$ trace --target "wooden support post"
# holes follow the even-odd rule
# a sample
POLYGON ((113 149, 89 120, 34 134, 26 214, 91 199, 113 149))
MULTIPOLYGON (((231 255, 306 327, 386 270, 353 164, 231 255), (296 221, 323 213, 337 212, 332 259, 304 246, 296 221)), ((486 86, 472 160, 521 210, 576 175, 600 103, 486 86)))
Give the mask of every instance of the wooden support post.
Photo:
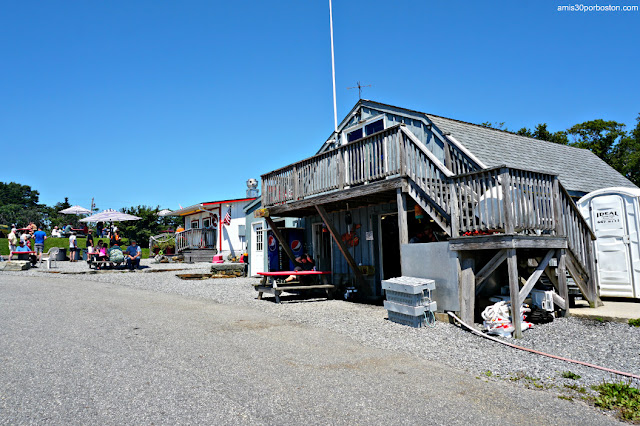
POLYGON ((344 257, 355 275, 357 287, 366 294, 370 293, 369 289, 365 289, 365 283, 364 276, 342 240, 338 232, 330 221, 327 213, 323 206, 315 205, 316 209, 344 257))
POLYGON ((509 283, 511 303, 512 323, 514 327, 514 338, 522 338, 522 333, 521 326, 522 322, 521 315, 521 303, 519 303, 519 288, 516 249, 507 249, 507 259, 509 283))
POLYGON ((273 221, 270 217, 264 217, 274 235, 280 244, 291 261, 295 263, 295 256, 293 252, 289 246, 287 241, 286 241, 273 221))
POLYGON ((587 265, 585 265, 589 276, 589 280, 587 284, 592 302, 590 304, 591 308, 596 308, 603 305, 602 301, 600 300, 599 293, 599 289, 598 280, 595 262, 594 250, 593 241, 587 239, 586 248, 587 265))
POLYGON ((474 265, 474 258, 465 257, 462 261, 459 288, 459 295, 461 319, 468 324, 473 324, 475 317, 475 276, 473 271, 474 265))
POLYGON ((397 188, 397 198, 398 220, 399 241, 400 245, 404 244, 408 244, 409 240, 408 235, 408 229, 407 206, 407 200, 406 193, 402 192, 402 188, 397 188))
POLYGON ((460 227, 459 222, 458 196, 456 189, 456 185, 453 181, 448 185, 449 195, 449 199, 450 211, 448 212, 450 215, 451 237, 455 238, 459 236, 459 231, 460 227))
POLYGON ((504 213, 505 227, 505 234, 513 234, 515 228, 514 217, 512 207, 511 181, 509 172, 509 168, 502 168, 500 176, 502 189, 502 208, 504 213))
MULTIPOLYGON (((346 176, 345 161, 344 157, 345 153, 338 151, 336 155, 337 161, 338 162, 337 166, 338 184, 338 189, 343 190, 345 186, 346 176)), ((337 136, 336 138, 336 146, 337 144, 337 136)))
POLYGON ((563 211, 562 200, 560 193, 559 181, 556 175, 553 181, 552 197, 554 206, 555 226, 556 236, 565 236, 563 211))
POLYGON ((565 302, 565 308, 562 312, 562 316, 568 316, 570 307, 569 306, 569 298, 567 281, 566 274, 566 250, 562 248, 559 252, 557 269, 557 273, 558 289, 559 295, 565 302))

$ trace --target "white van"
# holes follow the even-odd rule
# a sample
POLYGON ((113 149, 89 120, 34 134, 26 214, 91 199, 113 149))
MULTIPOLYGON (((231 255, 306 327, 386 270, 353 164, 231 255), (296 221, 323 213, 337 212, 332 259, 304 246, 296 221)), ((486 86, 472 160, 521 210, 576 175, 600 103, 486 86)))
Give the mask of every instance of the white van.
POLYGON ((599 279, 601 296, 640 298, 640 245, 639 241, 640 227, 640 189, 634 188, 613 187, 599 190, 587 194, 578 201, 577 206, 597 236, 596 247, 597 270, 599 279))

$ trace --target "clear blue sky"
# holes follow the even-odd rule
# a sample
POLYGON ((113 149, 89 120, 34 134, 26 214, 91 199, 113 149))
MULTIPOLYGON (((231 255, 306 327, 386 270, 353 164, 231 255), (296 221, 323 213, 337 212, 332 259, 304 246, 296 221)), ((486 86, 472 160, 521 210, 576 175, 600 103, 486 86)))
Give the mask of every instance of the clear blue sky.
MULTIPOLYGON (((93 196, 99 209, 145 204, 170 209, 206 201, 244 197, 246 180, 314 154, 333 129, 328 1, 95 1, 1 1, 0 8, 0 144, 3 153, 0 181, 17 181, 39 191, 41 202, 52 205, 68 196, 71 203, 88 207, 93 196)), ((639 72, 640 12, 557 12, 558 1, 359 1, 333 0, 337 91, 339 121, 358 100, 357 90, 346 90, 358 81, 374 86, 363 91, 364 98, 472 122, 504 122, 512 130, 546 121, 554 132, 597 117, 619 121, 633 127, 640 108, 639 72)), ((639 5, 637 0, 612 5, 639 5)))

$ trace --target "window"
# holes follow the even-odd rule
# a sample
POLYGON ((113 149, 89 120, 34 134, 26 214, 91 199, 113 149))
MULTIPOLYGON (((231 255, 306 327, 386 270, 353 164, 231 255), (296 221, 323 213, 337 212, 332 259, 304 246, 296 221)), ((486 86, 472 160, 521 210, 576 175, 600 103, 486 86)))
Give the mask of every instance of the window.
POLYGON ((211 226, 211 222, 210 218, 204 218, 203 221, 203 228, 209 228, 211 226))
POLYGON ((382 119, 381 119, 365 126, 365 133, 367 136, 378 132, 384 130, 384 124, 382 119))
POLYGON ((360 123, 358 127, 346 133, 347 143, 354 141, 373 134, 378 132, 384 130, 385 126, 385 118, 378 115, 372 119, 364 122, 360 123))
POLYGON ((257 251, 263 251, 263 238, 264 234, 261 225, 259 225, 255 227, 256 234, 256 239, 255 246, 257 251))
POLYGON ((361 139, 363 136, 363 129, 361 128, 347 134, 347 141, 350 142, 355 141, 353 140, 361 139))
POLYGON ((195 219, 197 220, 192 220, 191 223, 191 228, 194 229, 198 229, 199 227, 199 220, 195 219))

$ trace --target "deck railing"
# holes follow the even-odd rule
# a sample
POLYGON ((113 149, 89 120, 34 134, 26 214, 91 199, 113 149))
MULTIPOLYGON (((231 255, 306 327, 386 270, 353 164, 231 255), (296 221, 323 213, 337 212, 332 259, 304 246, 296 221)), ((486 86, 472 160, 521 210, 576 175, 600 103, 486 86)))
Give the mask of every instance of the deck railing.
POLYGON ((451 174, 437 158, 402 125, 397 125, 377 133, 266 174, 262 176, 262 186, 263 202, 266 207, 302 199, 318 194, 343 189, 384 179, 391 176, 409 176, 433 199, 444 206, 448 205, 447 186, 445 180, 451 174))
POLYGON ((452 215, 453 220, 458 219, 452 228, 457 230, 457 235, 494 232, 512 234, 545 235, 563 236, 567 238, 569 248, 585 269, 589 268, 591 256, 591 242, 596 237, 555 175, 504 167, 500 167, 451 177, 451 187, 455 194, 452 198, 456 200, 457 215, 452 215))
POLYGON ((180 232, 176 233, 176 249, 178 253, 188 249, 216 249, 216 229, 201 229, 193 228, 180 232))

